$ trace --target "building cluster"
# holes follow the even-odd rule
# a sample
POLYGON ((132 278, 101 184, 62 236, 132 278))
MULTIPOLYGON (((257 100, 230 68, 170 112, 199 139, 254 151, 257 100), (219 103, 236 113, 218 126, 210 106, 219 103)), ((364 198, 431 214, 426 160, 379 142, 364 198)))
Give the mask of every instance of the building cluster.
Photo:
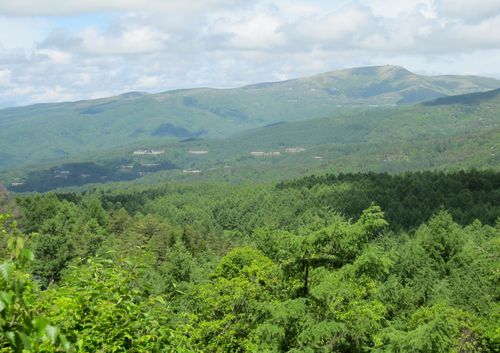
POLYGON ((285 152, 290 153, 297 153, 306 151, 306 149, 302 147, 295 147, 293 148, 287 148, 286 147, 285 152))
POLYGON ((67 170, 53 170, 54 178, 60 179, 59 178, 63 179, 67 179, 71 172, 67 170))
POLYGON ((139 149, 133 151, 133 155, 157 155, 165 153, 165 150, 146 149, 139 149))
POLYGON ((281 152, 277 151, 268 152, 260 151, 254 151, 249 153, 251 154, 249 155, 256 157, 260 157, 269 156, 273 157, 274 156, 280 156, 281 154, 281 152))
POLYGON ((187 169, 183 170, 183 173, 188 174, 198 174, 202 172, 199 170, 185 170, 187 169))
MULTIPOLYGON (((269 157, 280 156, 282 152, 278 151, 273 151, 269 152, 261 151, 252 151, 254 152, 250 152, 250 155, 254 157, 269 157)), ((302 147, 295 147, 291 148, 285 148, 284 151, 286 153, 297 153, 306 151, 306 149, 302 147)))

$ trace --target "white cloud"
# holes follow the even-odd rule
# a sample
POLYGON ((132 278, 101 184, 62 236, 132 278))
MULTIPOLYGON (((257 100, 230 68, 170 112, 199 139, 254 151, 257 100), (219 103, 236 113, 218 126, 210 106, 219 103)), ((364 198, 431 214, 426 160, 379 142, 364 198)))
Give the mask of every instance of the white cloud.
POLYGON ((438 11, 442 15, 468 21, 480 21, 487 18, 495 17, 500 15, 500 0, 435 0, 435 4, 438 11))
POLYGON ((9 96, 10 97, 14 97, 28 95, 33 93, 34 91, 35 93, 35 88, 31 86, 19 86, 21 87, 17 87, 9 89, 5 94, 9 96))
POLYGON ((375 20, 369 8, 357 4, 353 4, 342 8, 323 17, 313 16, 290 26, 291 33, 296 32, 300 35, 304 36, 307 40, 328 45, 330 42, 337 43, 342 42, 345 44, 355 42, 357 38, 366 34, 367 30, 371 28, 375 20))
POLYGON ((133 90, 159 91, 197 86, 228 87, 263 81, 286 79, 346 67, 382 64, 399 64, 420 72, 473 73, 500 76, 500 36, 496 35, 500 27, 500 14, 495 14, 497 1, 405 0, 258 0, 245 2, 225 0, 183 2, 145 0, 75 1, 39 0, 36 5, 26 0, 9 1, 0 0, 0 13, 16 13, 23 16, 0 16, 0 87, 0 105, 101 97, 133 90), (92 23, 93 15, 84 15, 84 24, 72 25, 72 20, 81 21, 81 17, 23 17, 31 14, 42 15, 53 11, 55 6, 61 6, 53 15, 74 14, 95 11, 112 11, 92 23))
POLYGON ((74 84, 79 87, 85 86, 89 84, 91 81, 91 76, 89 73, 81 72, 80 73, 76 73, 74 76, 74 84))
POLYGON ((34 52, 39 55, 43 55, 47 57, 55 64, 68 64, 71 62, 72 54, 60 50, 54 49, 39 49, 34 52))
POLYGON ((135 84, 131 89, 134 90, 152 89, 156 89, 161 88, 164 84, 162 79, 158 76, 143 76, 138 78, 135 84))
POLYGON ((280 27, 283 23, 280 19, 272 15, 264 13, 259 13, 249 18, 245 18, 237 21, 226 19, 222 19, 215 22, 211 29, 215 35, 227 35, 227 45, 233 48, 248 49, 270 49, 275 46, 283 44, 285 39, 282 33, 279 32, 280 27))
POLYGON ((370 7, 375 15, 388 18, 396 18, 407 15, 408 13, 417 12, 423 12, 428 15, 431 15, 431 9, 433 6, 433 0, 366 0, 362 2, 370 7))
POLYGON ((455 19, 440 17, 426 4, 422 2, 413 7, 405 7, 409 12, 399 12, 399 17, 385 17, 376 15, 371 7, 354 3, 322 16, 313 16, 290 23, 285 27, 289 42, 294 44, 294 48, 323 48, 337 53, 343 50, 359 50, 361 55, 408 53, 416 55, 439 54, 469 52, 477 50, 500 48, 500 37, 496 34, 500 26, 500 16, 485 19, 477 23, 468 23, 455 19))
POLYGON ((234 0, 192 0, 188 1, 168 0, 17 0, 13 1, 9 0, 2 0, 0 3, 0 13, 18 16, 58 16, 97 12, 127 12, 131 11, 172 12, 182 12, 203 11, 228 6, 232 6, 242 1, 234 0))
POLYGON ((11 79, 11 71, 8 69, 1 69, 0 72, 0 87, 2 87, 9 86, 11 82, 10 77, 11 79))
POLYGON ((496 49, 500 48, 500 14, 496 17, 487 19, 475 25, 467 24, 458 24, 452 27, 447 31, 448 36, 453 38, 455 47, 461 46, 465 48, 469 48, 473 50, 478 49, 496 49))
POLYGON ((31 95, 31 100, 33 103, 56 102, 75 100, 76 96, 74 93, 70 92, 66 89, 58 85, 52 87, 43 87, 31 95))
POLYGON ((165 43, 168 39, 169 35, 161 32, 149 27, 130 27, 117 34, 107 33, 102 33, 93 28, 89 28, 84 31, 82 35, 82 48, 86 53, 101 55, 134 54, 154 52, 163 50, 165 47, 165 43))

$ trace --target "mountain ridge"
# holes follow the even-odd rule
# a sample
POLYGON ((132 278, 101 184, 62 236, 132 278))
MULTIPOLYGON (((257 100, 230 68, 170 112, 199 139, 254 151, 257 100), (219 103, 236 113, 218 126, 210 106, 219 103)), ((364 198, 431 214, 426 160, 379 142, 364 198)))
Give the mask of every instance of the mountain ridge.
POLYGON ((224 88, 211 87, 207 86, 188 88, 166 90, 155 93, 144 91, 128 91, 115 95, 96 98, 83 99, 55 102, 47 102, 5 107, 0 109, 0 111, 21 108, 51 105, 68 104, 73 104, 85 102, 95 102, 113 100, 118 100, 121 98, 130 99, 139 98, 145 96, 151 96, 169 94, 176 94, 189 92, 206 91, 220 91, 225 92, 233 90, 259 88, 263 86, 277 85, 300 81, 304 81, 333 76, 345 73, 358 73, 367 71, 373 73, 372 70, 381 70, 388 69, 394 71, 403 72, 408 75, 426 78, 454 78, 459 77, 474 80, 484 80, 489 81, 492 87, 496 84, 500 89, 500 80, 491 77, 476 75, 454 75, 450 74, 428 75, 423 75, 414 73, 403 67, 398 65, 381 65, 345 68, 337 70, 327 71, 320 73, 299 77, 292 78, 284 80, 272 81, 268 81, 232 87, 224 88))
POLYGON ((14 191, 46 191, 54 188, 99 183, 108 181, 140 179, 141 184, 163 180, 193 181, 202 180, 241 182, 240 181, 268 181, 326 172, 397 172, 435 169, 444 170, 453 170, 465 168, 491 168, 498 170, 500 163, 500 97, 499 90, 456 96, 450 101, 438 105, 425 103, 393 108, 374 108, 345 115, 290 122, 281 122, 240 132, 223 139, 210 139, 192 138, 166 143, 132 144, 123 148, 85 155, 44 165, 34 166, 23 171, 8 173, 0 173, 0 180, 15 185, 14 191), (162 152, 157 154, 140 152, 153 150, 162 152), (470 105, 470 96, 475 98, 474 103, 470 105), (62 176, 61 171, 69 173, 62 176))
POLYGON ((299 121, 324 117, 339 116, 376 107, 394 107, 460 93, 468 93, 500 88, 500 81, 488 78, 465 76, 424 76, 415 74, 401 67, 386 65, 340 70, 306 77, 271 83, 263 83, 228 89, 197 88, 167 91, 162 93, 130 92, 111 97, 71 102, 41 104, 0 110, 0 169, 11 168, 55 159, 66 158, 84 153, 111 149, 133 143, 156 143, 196 138, 223 138, 242 131, 283 121, 299 121))

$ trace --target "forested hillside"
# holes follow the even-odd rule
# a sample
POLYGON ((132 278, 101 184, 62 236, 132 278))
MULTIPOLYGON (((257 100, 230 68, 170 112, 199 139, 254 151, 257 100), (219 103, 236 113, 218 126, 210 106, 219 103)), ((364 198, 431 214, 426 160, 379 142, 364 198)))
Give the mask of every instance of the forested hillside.
POLYGON ((84 101, 34 105, 0 110, 0 170, 33 164, 73 158, 84 153, 115 149, 133 144, 159 144, 191 138, 216 138, 227 137, 238 132, 282 121, 297 121, 355 113, 371 108, 410 104, 447 96, 485 91, 500 88, 500 81, 488 78, 469 76, 425 76, 414 74, 401 67, 388 65, 382 66, 348 69, 280 82, 264 83, 231 89, 219 89, 203 88, 171 91, 155 94, 132 92, 113 97, 84 101))
POLYGON ((499 266, 500 258, 500 174, 496 171, 474 171, 449 173, 429 172, 394 175, 370 173, 315 176, 272 184, 231 185, 227 184, 165 184, 129 187, 114 184, 81 193, 55 193, 13 196, 0 192, 0 227, 2 234, 0 277, 0 352, 13 352, 393 352, 500 352, 499 266))
POLYGON ((56 188, 114 181, 140 179, 144 183, 162 180, 193 181, 273 181, 307 175, 313 172, 399 172, 437 169, 444 170, 454 170, 466 168, 498 168, 500 164, 500 90, 442 98, 415 105, 382 109, 376 108, 338 116, 294 122, 283 122, 243 132, 224 139, 186 139, 180 142, 155 145, 136 145, 121 149, 83 155, 61 164, 38 165, 30 168, 0 173, 0 178, 16 192, 45 191, 56 188), (149 154, 138 154, 145 148, 151 149, 149 154), (154 149, 159 154, 151 154, 154 149))

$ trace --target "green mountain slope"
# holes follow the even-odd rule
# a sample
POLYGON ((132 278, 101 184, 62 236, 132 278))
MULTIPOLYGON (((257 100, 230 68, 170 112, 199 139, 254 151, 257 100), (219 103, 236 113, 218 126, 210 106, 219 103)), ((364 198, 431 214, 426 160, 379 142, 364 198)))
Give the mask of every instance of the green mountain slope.
POLYGON ((136 144, 104 153, 83 155, 69 162, 53 164, 53 168, 39 167, 1 174, 0 179, 7 183, 21 183, 11 188, 18 191, 45 190, 61 187, 141 178, 145 182, 164 180, 223 180, 235 182, 243 181, 274 180, 324 172, 399 172, 408 170, 478 168, 489 168, 498 169, 500 165, 500 89, 496 90, 439 99, 409 106, 367 109, 359 112, 324 118, 295 122, 283 122, 249 130, 224 139, 190 139, 162 144, 136 144), (139 149, 156 149, 163 152, 159 154, 133 154, 139 149))
MULTIPOLYGON (((366 110, 352 114, 297 122, 281 123, 250 130, 217 142, 192 142, 202 148, 210 149, 214 154, 227 158, 238 153, 244 154, 253 151, 284 151, 288 148, 300 146, 308 150, 322 146, 329 146, 328 149, 343 149, 347 146, 378 146, 379 150, 391 146, 425 143, 429 141, 438 141, 461 140, 480 135, 491 136, 500 129, 500 89, 492 91, 442 98, 421 104, 392 108, 366 110)), ((467 147, 467 141, 464 140, 463 146, 467 147)))
POLYGON ((105 99, 53 104, 44 104, 0 110, 0 169, 4 169, 69 158, 88 152, 103 151, 133 144, 158 144, 190 138, 222 138, 238 132, 282 121, 289 122, 331 116, 343 116, 348 113, 359 112, 374 106, 384 107, 423 101, 438 97, 487 90, 500 87, 500 81, 487 78, 468 76, 442 76, 430 77, 417 75, 397 66, 382 66, 342 70, 283 82, 257 84, 235 89, 216 89, 204 88, 172 91, 158 94, 130 93, 105 99))

